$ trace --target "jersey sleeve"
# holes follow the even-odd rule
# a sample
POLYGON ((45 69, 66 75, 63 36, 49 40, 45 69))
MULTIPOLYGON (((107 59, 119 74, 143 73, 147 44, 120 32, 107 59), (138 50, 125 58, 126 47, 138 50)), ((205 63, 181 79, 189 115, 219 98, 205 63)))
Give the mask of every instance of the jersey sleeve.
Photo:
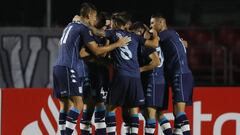
POLYGON ((106 30, 105 33, 105 38, 109 40, 111 43, 115 42, 119 39, 116 34, 114 30, 106 30))
POLYGON ((84 29, 82 30, 80 36, 83 36, 80 38, 82 38, 85 45, 86 45, 90 42, 95 41, 92 33, 90 30, 91 29, 86 28, 82 28, 84 29))

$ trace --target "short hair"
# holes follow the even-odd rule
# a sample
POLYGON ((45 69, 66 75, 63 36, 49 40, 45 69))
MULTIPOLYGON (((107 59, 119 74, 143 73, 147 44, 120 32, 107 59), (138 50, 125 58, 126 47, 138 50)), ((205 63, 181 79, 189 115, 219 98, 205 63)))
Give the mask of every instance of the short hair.
POLYGON ((106 24, 106 20, 109 19, 109 18, 106 12, 101 12, 99 13, 98 13, 97 17, 97 21, 96 28, 100 28, 99 29, 105 26, 106 24))
POLYGON ((130 30, 144 29, 145 31, 145 27, 143 22, 138 21, 134 23, 133 24, 130 28, 130 30))
POLYGON ((165 19, 164 15, 163 15, 160 13, 154 13, 156 14, 152 14, 151 18, 159 18, 157 19, 161 18, 165 19))
POLYGON ((130 15, 126 13, 128 12, 120 12, 118 13, 114 13, 111 18, 113 21, 114 22, 119 26, 123 26, 126 25, 130 20, 131 22, 131 17, 129 16, 130 15))
POLYGON ((80 15, 84 17, 85 17, 92 11, 97 11, 96 7, 92 4, 90 3, 83 3, 81 4, 80 15))

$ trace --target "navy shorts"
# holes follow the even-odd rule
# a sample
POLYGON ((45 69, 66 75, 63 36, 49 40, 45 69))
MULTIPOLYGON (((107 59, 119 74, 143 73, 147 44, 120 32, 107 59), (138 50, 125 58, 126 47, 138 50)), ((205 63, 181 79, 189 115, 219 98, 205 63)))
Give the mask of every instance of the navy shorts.
POLYGON ((67 68, 69 67, 61 66, 54 66, 53 71, 53 80, 54 84, 53 93, 55 97, 59 98, 63 97, 78 96, 82 96, 82 83, 79 79, 78 77, 78 73, 73 69, 67 68))
POLYGON ((166 89, 166 84, 162 82, 166 82, 163 80, 165 80, 163 76, 149 75, 150 76, 144 77, 142 78, 143 90, 144 90, 145 102, 145 107, 152 107, 159 108, 164 109, 162 108, 167 108, 168 104, 168 89, 166 89))
POLYGON ((184 74, 177 74, 173 75, 170 83, 171 83, 173 94, 173 102, 175 103, 180 102, 184 102, 188 105, 192 105, 192 98, 193 92, 194 82, 193 78, 192 73, 186 73, 184 74))
POLYGON ((94 86, 89 77, 85 77, 83 83, 83 102, 86 103, 90 100, 94 100, 97 103, 102 102, 106 102, 106 99, 108 90, 108 86, 102 85, 101 88, 98 84, 98 86, 94 86))
POLYGON ((105 102, 108 90, 109 76, 108 69, 106 66, 102 65, 98 65, 94 63, 88 63, 88 67, 89 69, 88 74, 89 76, 84 79, 83 88, 83 93, 84 101, 85 103, 87 99, 93 100, 98 103, 101 102, 105 102))
POLYGON ((108 93, 107 100, 109 105, 117 106, 121 106, 131 108, 140 106, 144 105, 145 100, 141 82, 141 79, 139 78, 132 77, 115 74, 113 77, 113 79, 109 87, 109 91, 108 93))

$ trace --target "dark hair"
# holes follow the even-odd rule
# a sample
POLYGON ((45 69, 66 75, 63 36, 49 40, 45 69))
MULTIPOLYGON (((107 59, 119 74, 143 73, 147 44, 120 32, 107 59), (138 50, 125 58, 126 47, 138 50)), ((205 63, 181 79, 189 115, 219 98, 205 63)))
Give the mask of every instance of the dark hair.
POLYGON ((118 26, 122 26, 126 25, 126 22, 127 24, 130 20, 131 22, 131 17, 126 13, 128 12, 120 12, 118 13, 114 13, 111 18, 115 24, 116 23, 118 26))
POLYGON ((105 26, 106 25, 106 21, 108 18, 108 17, 106 12, 100 12, 97 16, 97 21, 96 28, 100 28, 99 29, 105 26))
POLYGON ((163 15, 160 13, 154 13, 156 14, 152 14, 151 18, 164 18, 165 19, 164 15, 163 15))
POLYGON ((143 23, 139 21, 138 21, 134 23, 133 24, 130 28, 130 30, 144 29, 145 31, 145 28, 144 23, 143 23))
POLYGON ((96 7, 92 4, 90 3, 83 3, 81 4, 80 15, 84 17, 85 17, 92 11, 97 11, 96 7))

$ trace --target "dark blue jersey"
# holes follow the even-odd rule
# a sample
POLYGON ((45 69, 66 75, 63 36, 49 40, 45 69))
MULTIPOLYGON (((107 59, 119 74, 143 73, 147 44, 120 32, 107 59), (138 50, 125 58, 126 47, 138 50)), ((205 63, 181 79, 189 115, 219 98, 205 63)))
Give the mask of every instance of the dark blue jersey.
MULTIPOLYGON (((145 45, 141 45, 139 53, 140 53, 139 56, 139 63, 140 67, 141 67, 150 63, 151 62, 151 58, 148 56, 151 54, 157 51, 155 50, 157 49, 146 47, 145 45)), ((150 71, 145 71, 147 72, 151 72, 152 74, 152 70, 150 71)))
POLYGON ((142 80, 148 79, 148 78, 153 76, 157 77, 156 81, 160 82, 162 85, 165 81, 164 76, 163 64, 164 60, 163 54, 160 47, 158 47, 155 49, 147 47, 143 45, 141 46, 141 50, 140 61, 139 59, 140 66, 143 66, 148 64, 151 62, 151 58, 148 56, 156 51, 160 60, 160 65, 152 70, 144 72, 142 72, 141 77, 144 79, 142 80))
POLYGON ((69 23, 65 29, 64 30, 61 38, 59 44, 59 51, 56 63, 54 64, 68 67, 76 70, 77 71, 78 71, 79 76, 85 76, 85 68, 86 68, 82 59, 80 58, 79 53, 80 49, 84 46, 88 44, 90 42, 94 41, 93 37, 88 27, 80 23, 69 23))
MULTIPOLYGON (((93 57, 95 58, 94 61, 86 61, 86 62, 88 69, 88 75, 91 81, 92 88, 101 88, 103 86, 108 84, 108 77, 109 75, 108 70, 108 66, 105 58, 101 57, 93 57)), ((93 35, 94 39, 98 45, 98 46, 102 46, 104 45, 106 41, 105 38, 101 38, 97 36, 93 35)))
POLYGON ((181 40, 177 32, 173 30, 165 30, 159 33, 160 41, 159 41, 161 49, 162 49, 165 61, 164 64, 165 62, 164 66, 166 67, 166 71, 171 74, 175 74, 178 73, 182 74, 191 72, 188 66, 186 51, 186 49, 181 41, 181 40))
POLYGON ((138 60, 137 55, 138 57, 137 51, 138 53, 138 46, 142 44, 144 44, 145 41, 144 38, 133 33, 128 32, 123 30, 109 30, 111 31, 106 31, 106 37, 109 38, 111 43, 117 41, 119 37, 123 37, 126 36, 131 37, 131 41, 128 44, 128 45, 118 48, 117 48, 111 52, 111 56, 113 60, 114 68, 114 70, 122 75, 133 77, 140 77, 140 73, 138 60))

